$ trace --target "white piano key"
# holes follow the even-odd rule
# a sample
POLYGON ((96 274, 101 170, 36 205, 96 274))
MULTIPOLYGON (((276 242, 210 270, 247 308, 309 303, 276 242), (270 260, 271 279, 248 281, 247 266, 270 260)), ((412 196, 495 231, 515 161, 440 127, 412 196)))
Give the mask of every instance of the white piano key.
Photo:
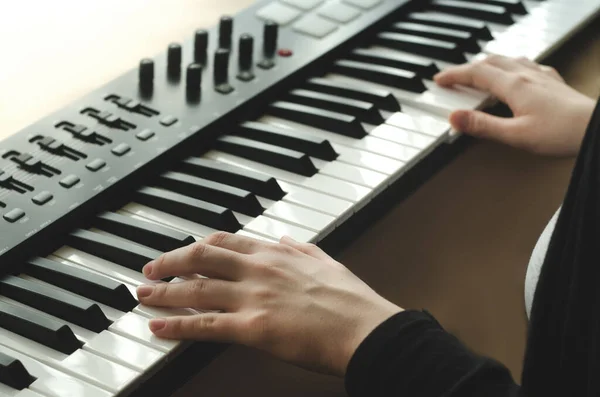
POLYGON ((389 176, 378 172, 335 161, 326 164, 321 168, 319 168, 319 172, 324 175, 327 175, 372 189, 375 193, 379 193, 386 185, 385 183, 389 176))
POLYGON ((27 339, 21 336, 0 328, 0 344, 20 352, 45 364, 110 392, 116 393, 124 389, 138 377, 140 373, 131 369, 104 359, 86 351, 80 349, 69 355, 64 354, 27 339))
MULTIPOLYGON (((18 397, 45 397, 29 389, 22 389, 17 396, 18 397)), ((49 396, 48 394, 47 396, 49 396)))
POLYGON ((409 162, 415 158, 420 151, 412 147, 401 145, 372 136, 368 135, 363 138, 359 139, 349 137, 286 120, 271 116, 263 116, 258 121, 290 130, 298 131, 296 133, 308 133, 330 141, 330 142, 369 152, 404 162, 409 162))
POLYGON ((213 233, 217 232, 217 230, 180 217, 169 214, 159 210, 154 209, 150 207, 136 203, 129 203, 116 212, 121 213, 129 213, 158 223, 190 234, 196 238, 198 237, 203 238, 213 233))
POLYGON ((252 238, 258 240, 259 240, 267 242, 276 243, 280 242, 277 239, 259 235, 249 232, 245 230, 241 229, 242 230, 238 230, 235 234, 243 236, 252 238))
POLYGON ((278 182, 281 187, 287 194, 283 197, 282 201, 298 205, 299 206, 309 208, 319 212, 333 216, 337 219, 345 220, 351 214, 352 202, 334 197, 295 185, 279 180, 278 182))
MULTIPOLYGON (((446 134, 450 131, 451 127, 449 123, 427 115, 414 115, 404 112, 396 112, 386 119, 385 123, 394 126, 404 129, 421 133, 437 138, 446 134)), ((414 110, 409 110, 414 113, 414 110)))
POLYGON ((156 337, 149 329, 149 319, 134 313, 128 313, 110 326, 109 330, 113 332, 127 337, 158 350, 168 353, 181 346, 182 346, 183 342, 156 337))
POLYGON ((393 175, 400 171, 407 163, 369 152, 334 143, 332 143, 333 148, 339 155, 337 159, 338 161, 343 162, 386 174, 387 175, 393 175))
POLYGON ((233 211, 233 213, 239 223, 243 226, 251 222, 254 218, 254 217, 243 214, 233 211))
POLYGON ((164 353, 150 347, 141 344, 123 336, 117 335, 107 331, 103 331, 91 340, 84 346, 84 350, 87 350, 97 355, 129 367, 142 373, 148 371, 155 365, 159 363, 164 357, 164 353))
POLYGON ((115 279, 131 285, 138 286, 148 282, 142 273, 132 270, 79 250, 64 245, 53 253, 54 256, 64 259, 90 269, 98 271, 115 279))
POLYGON ((165 308, 153 306, 149 306, 140 304, 133 309, 133 312, 149 319, 156 318, 172 316, 180 316, 197 314, 197 312, 192 309, 184 308, 165 308))
POLYGON ((243 228, 245 230, 279 240, 282 236, 287 235, 300 242, 317 242, 317 233, 273 219, 263 216, 259 216, 243 228))
POLYGON ((335 218, 331 216, 327 215, 289 203, 279 201, 268 207, 263 214, 264 216, 307 229, 311 230, 318 233, 329 233, 335 226, 335 218))
POLYGON ((372 192, 370 189, 324 175, 317 174, 311 177, 307 177, 282 170, 236 156, 213 150, 204 154, 204 158, 209 158, 266 174, 291 183, 355 203, 362 202, 370 197, 372 192))
POLYGON ((374 128, 370 131, 370 135, 406 146, 410 146, 420 150, 426 149, 438 140, 430 135, 426 135, 418 132, 405 129, 389 124, 383 124, 374 128))
MULTIPOLYGON (((49 397, 109 397, 115 395, 112 393, 97 387, 42 363, 26 355, 16 351, 10 347, 0 346, 0 352, 10 355, 15 358, 20 360, 27 369, 31 375, 37 378, 29 387, 30 392, 49 397)), ((19 397, 33 397, 38 395, 25 394, 15 394, 19 397)))
POLYGON ((18 395, 19 391, 19 390, 14 389, 1 383, 0 384, 0 397, 13 397, 18 395))

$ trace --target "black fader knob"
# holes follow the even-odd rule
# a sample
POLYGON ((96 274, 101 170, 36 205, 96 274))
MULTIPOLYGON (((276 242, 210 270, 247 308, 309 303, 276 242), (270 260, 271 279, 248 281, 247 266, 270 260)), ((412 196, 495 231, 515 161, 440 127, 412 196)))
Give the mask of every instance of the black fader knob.
POLYGON ((140 60, 138 73, 139 83, 139 89, 143 96, 146 96, 152 93, 153 88, 154 76, 154 60, 147 58, 140 60))
POLYGON ((182 53, 182 49, 180 44, 173 43, 168 46, 167 59, 167 71, 169 78, 174 79, 179 78, 181 71, 182 53))
POLYGON ((254 76, 252 68, 253 62, 254 44, 254 40, 252 36, 248 34, 244 34, 240 36, 238 49, 239 55, 239 72, 237 76, 240 80, 244 81, 248 81, 253 80, 254 76))
POLYGON ((208 40, 209 34, 207 30, 200 29, 196 31, 194 37, 194 61, 202 65, 206 65, 207 55, 208 40))
POLYGON ((193 63, 188 65, 186 73, 186 90, 187 98, 189 102, 195 102, 200 99, 202 79, 202 66, 198 63, 193 63))
POLYGON ((215 52, 213 69, 214 67, 214 80, 215 90, 223 94, 227 94, 233 91, 233 89, 228 82, 229 78, 229 65, 230 52, 226 49, 220 48, 215 52))
POLYGON ((224 16, 220 19, 219 32, 219 48, 229 49, 231 48, 233 28, 233 21, 232 17, 228 16, 224 16))
POLYGON ((273 21, 266 21, 264 25, 263 34, 263 59, 259 62, 258 66, 264 69, 271 69, 274 65, 274 59, 276 51, 277 51, 279 26, 273 21))

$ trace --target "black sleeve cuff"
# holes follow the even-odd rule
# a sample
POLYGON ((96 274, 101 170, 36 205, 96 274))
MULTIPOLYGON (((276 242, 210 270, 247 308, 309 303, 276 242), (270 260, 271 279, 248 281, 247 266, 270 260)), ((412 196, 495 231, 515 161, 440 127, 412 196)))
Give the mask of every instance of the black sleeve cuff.
POLYGON ((507 369, 490 359, 486 359, 470 352, 454 337, 445 331, 441 326, 428 312, 408 310, 394 315, 377 327, 360 345, 351 359, 346 372, 345 381, 346 390, 351 397, 370 396, 414 395, 419 397, 460 396, 477 391, 488 392, 494 391, 493 395, 507 395, 496 393, 501 390, 514 389, 514 384, 507 369))

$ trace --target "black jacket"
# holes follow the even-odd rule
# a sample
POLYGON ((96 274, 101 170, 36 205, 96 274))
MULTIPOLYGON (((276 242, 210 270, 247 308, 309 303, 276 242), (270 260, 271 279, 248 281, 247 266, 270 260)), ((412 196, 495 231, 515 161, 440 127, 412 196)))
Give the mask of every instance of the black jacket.
POLYGON ((521 386, 516 384, 506 367, 494 360, 471 352, 456 338, 446 332, 428 312, 409 310, 397 314, 380 325, 361 344, 352 358, 345 377, 346 390, 351 397, 365 396, 442 397, 483 396, 487 397, 530 396, 585 397, 600 396, 600 104, 599 100, 586 133, 545 259, 536 290, 531 315, 521 386))

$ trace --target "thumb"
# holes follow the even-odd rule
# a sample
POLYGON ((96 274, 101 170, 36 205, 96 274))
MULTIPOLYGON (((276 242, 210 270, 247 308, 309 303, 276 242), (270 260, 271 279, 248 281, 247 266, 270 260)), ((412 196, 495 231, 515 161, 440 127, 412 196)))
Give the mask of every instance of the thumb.
POLYGON ((514 119, 505 118, 494 116, 480 111, 462 110, 453 112, 450 116, 450 123, 457 131, 478 137, 492 139, 508 143, 506 140, 510 136, 514 126, 512 122, 514 119))

